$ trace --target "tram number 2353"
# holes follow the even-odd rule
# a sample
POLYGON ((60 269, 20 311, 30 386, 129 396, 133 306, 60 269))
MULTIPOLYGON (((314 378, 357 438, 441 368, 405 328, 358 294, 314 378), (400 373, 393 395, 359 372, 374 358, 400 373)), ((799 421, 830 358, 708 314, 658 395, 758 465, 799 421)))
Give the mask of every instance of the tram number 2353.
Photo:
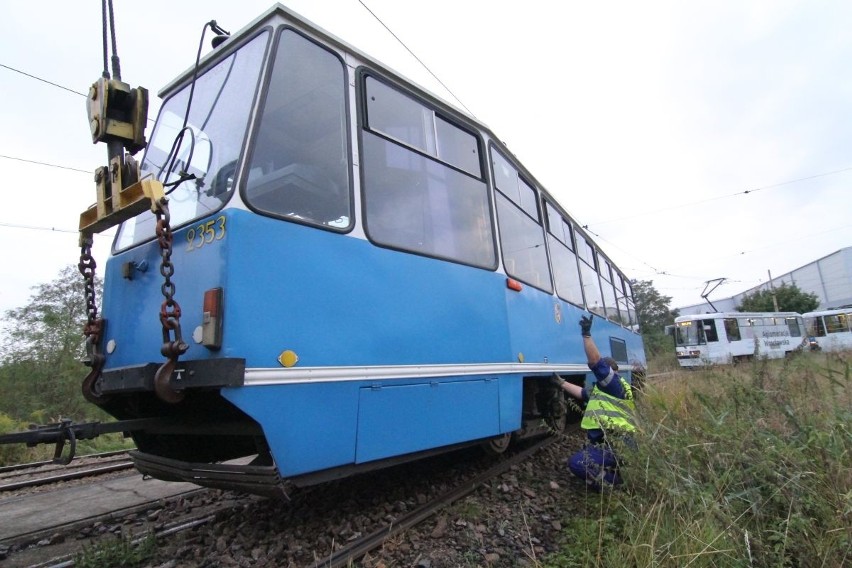
POLYGON ((186 236, 187 246, 186 250, 187 252, 202 248, 204 246, 223 239, 226 235, 226 217, 223 215, 218 217, 191 227, 187 231, 186 236))

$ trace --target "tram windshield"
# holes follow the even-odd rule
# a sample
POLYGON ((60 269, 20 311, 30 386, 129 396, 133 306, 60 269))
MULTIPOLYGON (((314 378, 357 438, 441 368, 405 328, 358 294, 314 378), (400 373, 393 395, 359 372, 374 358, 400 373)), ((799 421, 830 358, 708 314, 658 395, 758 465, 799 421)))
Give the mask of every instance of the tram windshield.
MULTIPOLYGON (((171 226, 176 227, 216 211, 231 196, 237 162, 241 154, 268 35, 265 31, 198 77, 194 88, 189 84, 165 101, 152 135, 141 167, 142 177, 153 176, 166 184, 171 226), (173 188, 167 185, 180 179, 181 171, 192 176, 173 188), (191 104, 183 136, 179 137, 191 95, 191 104)), ((155 215, 147 211, 121 225, 115 249, 123 249, 154 237, 155 215)))
POLYGON ((703 332, 702 321, 686 321, 677 323, 675 327, 675 337, 676 345, 681 346, 697 345, 706 343, 703 332))

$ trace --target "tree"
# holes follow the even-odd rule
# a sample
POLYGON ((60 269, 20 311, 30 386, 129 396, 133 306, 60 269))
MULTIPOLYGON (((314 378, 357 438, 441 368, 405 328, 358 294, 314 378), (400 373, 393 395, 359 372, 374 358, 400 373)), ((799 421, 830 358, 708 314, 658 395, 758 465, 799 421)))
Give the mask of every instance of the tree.
POLYGON ((671 297, 661 295, 653 286, 653 281, 632 280, 632 286, 634 299, 641 332, 658 331, 662 332, 665 326, 671 324, 678 315, 678 311, 670 308, 671 297))
POLYGON ((767 312, 782 311, 804 313, 816 310, 820 303, 816 294, 804 292, 796 286, 785 283, 773 290, 769 289, 760 290, 750 295, 744 296, 741 305, 737 306, 736 310, 742 312, 767 312), (778 309, 776 310, 773 300, 773 293, 778 303, 778 309))
POLYGON ((665 326, 672 324, 678 315, 678 311, 670 308, 671 297, 661 295, 653 286, 653 281, 632 280, 631 284, 641 333, 643 337, 646 349, 649 355, 654 356, 673 350, 673 344, 670 338, 664 332, 665 326))
MULTIPOLYGON (((88 416, 102 416, 82 398, 80 383, 89 370, 81 363, 85 341, 81 331, 87 317, 82 276, 74 265, 63 269, 54 281, 33 287, 34 292, 25 306, 7 311, 3 319, 3 339, 0 348, 0 392, 5 393, 0 399, 0 410, 15 419, 42 422, 54 421, 61 416, 72 416, 76 419, 88 416)), ((100 299, 100 285, 96 281, 96 295, 100 299)))

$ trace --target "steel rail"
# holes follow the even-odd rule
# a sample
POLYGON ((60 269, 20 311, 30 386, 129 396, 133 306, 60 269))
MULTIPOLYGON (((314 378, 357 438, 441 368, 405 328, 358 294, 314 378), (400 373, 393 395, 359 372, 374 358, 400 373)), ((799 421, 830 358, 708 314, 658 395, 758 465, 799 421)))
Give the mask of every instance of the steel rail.
POLYGON ((47 477, 43 477, 0 485, 0 492, 11 491, 54 483, 84 478, 123 470, 132 469, 135 465, 130 461, 126 461, 102 467, 67 473, 47 477))
MULTIPOLYGON (((150 537, 159 538, 182 532, 211 522, 216 519, 216 514, 234 506, 232 505, 222 505, 219 510, 212 512, 206 512, 201 515, 191 517, 175 523, 170 523, 152 533, 136 534, 131 537, 130 544, 137 546, 150 537)), ((69 568, 74 566, 78 552, 52 558, 39 564, 30 565, 30 568, 69 568)), ((173 497, 177 498, 186 498, 207 491, 207 489, 200 488, 191 490, 173 497)), ((161 500, 157 499, 137 506, 132 510, 143 510, 150 505, 161 500)), ((111 514, 105 514, 102 518, 111 518, 111 514)), ((55 530, 61 527, 55 527, 49 530, 55 530)))
MULTIPOLYGON (((549 436, 499 463, 480 474, 414 510, 391 524, 355 541, 334 553, 324 560, 314 563, 310 568, 340 568, 352 565, 353 562, 367 553, 378 548, 388 539, 422 522, 447 506, 473 492, 487 481, 507 471, 513 466, 526 460, 533 454, 558 440, 560 436, 549 436)), ((574 429, 570 427, 566 432, 574 429)))
MULTIPOLYGON (((26 469, 30 469, 52 465, 57 465, 53 460, 47 460, 45 461, 33 462, 0 466, 0 474, 26 469)), ((76 456, 73 460, 90 459, 97 459, 111 457, 122 454, 126 454, 129 450, 116 450, 105 452, 76 456)))
POLYGON ((80 471, 84 468, 88 468, 101 467, 118 463, 125 463, 129 461, 128 456, 118 456, 112 459, 105 459, 90 463, 72 463, 67 466, 52 464, 55 467, 43 466, 45 469, 24 470, 20 470, 4 473, 0 473, 0 485, 4 482, 8 482, 13 479, 20 478, 26 476, 39 476, 46 477, 51 474, 63 474, 75 471, 80 471))

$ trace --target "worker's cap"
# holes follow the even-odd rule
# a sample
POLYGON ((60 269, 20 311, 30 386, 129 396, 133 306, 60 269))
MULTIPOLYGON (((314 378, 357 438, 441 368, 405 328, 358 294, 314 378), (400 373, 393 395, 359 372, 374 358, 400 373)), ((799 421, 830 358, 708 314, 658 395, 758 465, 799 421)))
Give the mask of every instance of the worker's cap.
POLYGON ((618 363, 611 357, 605 357, 601 358, 615 371, 618 371, 619 369, 618 363))

